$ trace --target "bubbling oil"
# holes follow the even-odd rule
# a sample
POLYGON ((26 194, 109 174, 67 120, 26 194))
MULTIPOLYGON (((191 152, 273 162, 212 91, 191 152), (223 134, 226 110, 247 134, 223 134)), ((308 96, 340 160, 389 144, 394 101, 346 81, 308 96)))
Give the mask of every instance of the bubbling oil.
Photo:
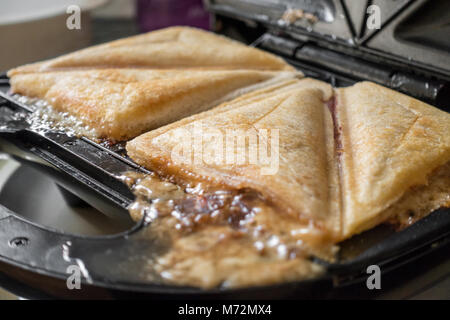
POLYGON ((35 98, 32 98, 18 94, 14 94, 10 96, 13 100, 30 108, 33 112, 27 116, 24 120, 29 124, 29 128, 34 131, 43 134, 50 132, 56 132, 63 133, 69 136, 74 136, 79 137, 83 136, 98 142, 98 135, 95 129, 89 126, 84 124, 82 120, 66 112, 60 112, 53 108, 47 101, 35 98))
POLYGON ((170 182, 164 181, 154 174, 143 174, 130 171, 119 178, 129 186, 137 198, 128 208, 133 219, 138 220, 143 219, 147 225, 146 232, 160 234, 170 238, 170 250, 151 262, 151 271, 156 270, 168 283, 206 287, 224 286, 231 287, 265 284, 310 278, 323 273, 322 267, 310 261, 312 255, 332 260, 336 252, 336 247, 323 241, 324 235, 311 224, 306 225, 288 215, 277 211, 277 207, 256 190, 248 189, 232 189, 207 187, 202 184, 183 188, 170 182))

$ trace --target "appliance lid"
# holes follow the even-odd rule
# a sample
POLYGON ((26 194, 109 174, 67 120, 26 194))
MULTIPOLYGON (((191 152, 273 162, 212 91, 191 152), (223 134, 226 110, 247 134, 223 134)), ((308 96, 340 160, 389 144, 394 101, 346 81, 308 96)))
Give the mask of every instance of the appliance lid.
POLYGON ((320 40, 329 44, 339 51, 351 50, 361 53, 367 52, 406 63, 411 66, 417 66, 450 77, 450 2, 446 1, 412 0, 362 0, 356 1, 344 0, 205 0, 211 12, 228 16, 237 19, 254 21, 262 24, 271 29, 281 30, 298 39, 320 40))

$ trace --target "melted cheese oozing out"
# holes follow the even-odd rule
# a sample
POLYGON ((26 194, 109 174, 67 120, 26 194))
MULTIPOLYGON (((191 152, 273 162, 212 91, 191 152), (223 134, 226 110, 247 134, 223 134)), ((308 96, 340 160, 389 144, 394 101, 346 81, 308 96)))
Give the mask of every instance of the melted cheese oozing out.
POLYGON ((388 216, 393 216, 387 221, 398 227, 399 230, 407 227, 426 216, 433 211, 441 207, 450 207, 450 162, 445 165, 435 170, 429 179, 428 184, 420 186, 413 187, 397 202, 388 209, 388 216))
POLYGON ((136 220, 144 219, 149 222, 148 231, 170 237, 170 250, 154 261, 149 262, 149 269, 156 270, 164 280, 170 283, 208 288, 220 286, 227 287, 235 287, 276 283, 310 278, 320 275, 324 271, 322 267, 310 261, 312 255, 333 261, 337 248, 327 241, 325 234, 314 226, 301 224, 290 216, 279 212, 257 192, 249 189, 241 190, 204 190, 202 184, 184 190, 173 184, 162 181, 154 175, 144 175, 133 173, 128 173, 121 177, 124 182, 130 186, 136 196, 136 200, 129 208, 131 216, 136 220))
MULTIPOLYGON (((148 175, 128 173, 121 177, 124 182, 130 186, 136 196, 136 201, 128 208, 134 220, 145 219, 149 224, 149 231, 170 238, 170 250, 149 263, 149 270, 155 271, 168 283, 208 288, 220 286, 227 287, 236 287, 267 284, 306 279, 318 276, 324 272, 322 267, 312 262, 309 258, 314 256, 333 261, 338 250, 338 246, 332 243, 320 229, 312 224, 306 225, 281 212, 258 192, 250 189, 238 190, 208 189, 200 184, 194 187, 183 189, 169 182, 163 181, 153 174, 148 175)), ((395 224, 401 229, 408 226, 440 207, 450 206, 450 162, 434 171, 427 185, 411 188, 402 198, 383 213, 391 217, 387 222, 395 224)))

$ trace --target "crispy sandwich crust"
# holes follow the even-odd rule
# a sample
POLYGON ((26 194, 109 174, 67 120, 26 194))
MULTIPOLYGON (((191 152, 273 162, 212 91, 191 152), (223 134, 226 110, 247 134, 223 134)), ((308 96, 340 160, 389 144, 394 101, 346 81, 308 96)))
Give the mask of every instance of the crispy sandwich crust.
POLYGON ((94 128, 100 138, 104 138, 114 141, 127 140, 147 131, 196 113, 206 110, 234 97, 286 77, 302 77, 300 73, 276 56, 209 32, 187 27, 173 27, 92 47, 49 60, 16 68, 9 71, 12 92, 46 100, 56 109, 76 116, 86 124, 94 128))
POLYGON ((361 82, 351 87, 337 90, 337 113, 338 125, 341 131, 340 139, 342 144, 341 167, 343 210, 343 236, 347 237, 371 228, 387 219, 392 211, 384 211, 394 204, 414 186, 426 185, 432 172, 450 161, 450 115, 436 108, 397 92, 369 82, 361 82))
POLYGON ((421 217, 440 206, 448 206, 450 191, 444 182, 448 175, 450 156, 450 116, 444 112, 407 96, 372 83, 364 82, 348 88, 337 90, 336 106, 329 112, 324 103, 331 98, 332 90, 322 83, 308 78, 254 92, 206 112, 182 120, 140 136, 126 144, 128 153, 136 162, 181 185, 201 183, 208 185, 220 185, 230 188, 252 188, 259 191, 272 201, 279 202, 281 209, 301 219, 307 218, 329 232, 336 241, 343 240, 385 221, 395 214, 394 207, 403 212, 410 210, 408 194, 414 192, 420 187, 423 194, 436 194, 435 199, 420 210, 421 217), (280 132, 280 170, 273 176, 260 175, 259 166, 251 165, 238 166, 229 164, 211 165, 173 162, 171 151, 179 140, 177 130, 183 129, 191 132, 198 122, 209 128, 278 128, 280 132), (333 129, 332 112, 336 122, 333 129))
POLYGON ((46 100, 57 110, 75 115, 86 124, 94 128, 100 137, 115 141, 126 140, 152 129, 208 109, 218 104, 241 94, 286 78, 297 78, 300 74, 292 72, 279 72, 244 70, 207 71, 193 70, 147 70, 125 69, 98 69, 100 70, 50 72, 19 74, 11 78, 11 88, 13 92, 46 100))
POLYGON ((23 66, 13 69, 8 72, 9 77, 22 73, 28 73, 43 72, 56 70, 100 68, 121 68, 182 69, 197 68, 227 70, 249 69, 254 70, 279 71, 296 71, 293 67, 284 62, 281 58, 258 49, 250 47, 220 35, 194 28, 186 27, 171 27, 98 45, 81 50, 53 59, 23 66))
MULTIPOLYGON (((140 136, 127 144, 127 152, 133 160, 182 185, 187 185, 202 182, 212 185, 238 189, 251 188, 261 192, 284 211, 303 221, 314 220, 319 227, 327 229, 333 236, 340 233, 339 187, 333 140, 333 126, 331 114, 324 100, 327 96, 328 85, 308 79, 296 81, 288 90, 284 87, 264 90, 244 96, 230 103, 225 103, 215 109, 190 117, 140 136), (225 159, 237 159, 238 153, 246 152, 239 148, 227 149, 224 158, 218 163, 192 162, 189 154, 174 162, 172 151, 180 142, 180 138, 188 132, 194 137, 198 124, 206 129, 213 128, 223 133, 223 144, 230 129, 246 133, 253 129, 257 133, 262 129, 279 131, 279 164, 276 174, 261 174, 264 164, 225 164, 225 159), (323 87, 325 91, 311 87, 323 87)), ((213 148, 217 141, 203 141, 203 151, 213 148)), ((259 143, 268 142, 269 138, 260 139, 259 143)))

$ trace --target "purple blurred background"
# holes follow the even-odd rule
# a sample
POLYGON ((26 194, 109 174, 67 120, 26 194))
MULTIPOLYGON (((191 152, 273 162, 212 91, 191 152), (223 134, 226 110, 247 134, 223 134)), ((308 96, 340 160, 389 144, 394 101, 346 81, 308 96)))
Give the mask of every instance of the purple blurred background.
POLYGON ((187 25, 205 29, 209 29, 209 17, 207 12, 205 11, 202 0, 137 0, 137 16, 139 28, 141 32, 149 31, 174 25, 187 25))

